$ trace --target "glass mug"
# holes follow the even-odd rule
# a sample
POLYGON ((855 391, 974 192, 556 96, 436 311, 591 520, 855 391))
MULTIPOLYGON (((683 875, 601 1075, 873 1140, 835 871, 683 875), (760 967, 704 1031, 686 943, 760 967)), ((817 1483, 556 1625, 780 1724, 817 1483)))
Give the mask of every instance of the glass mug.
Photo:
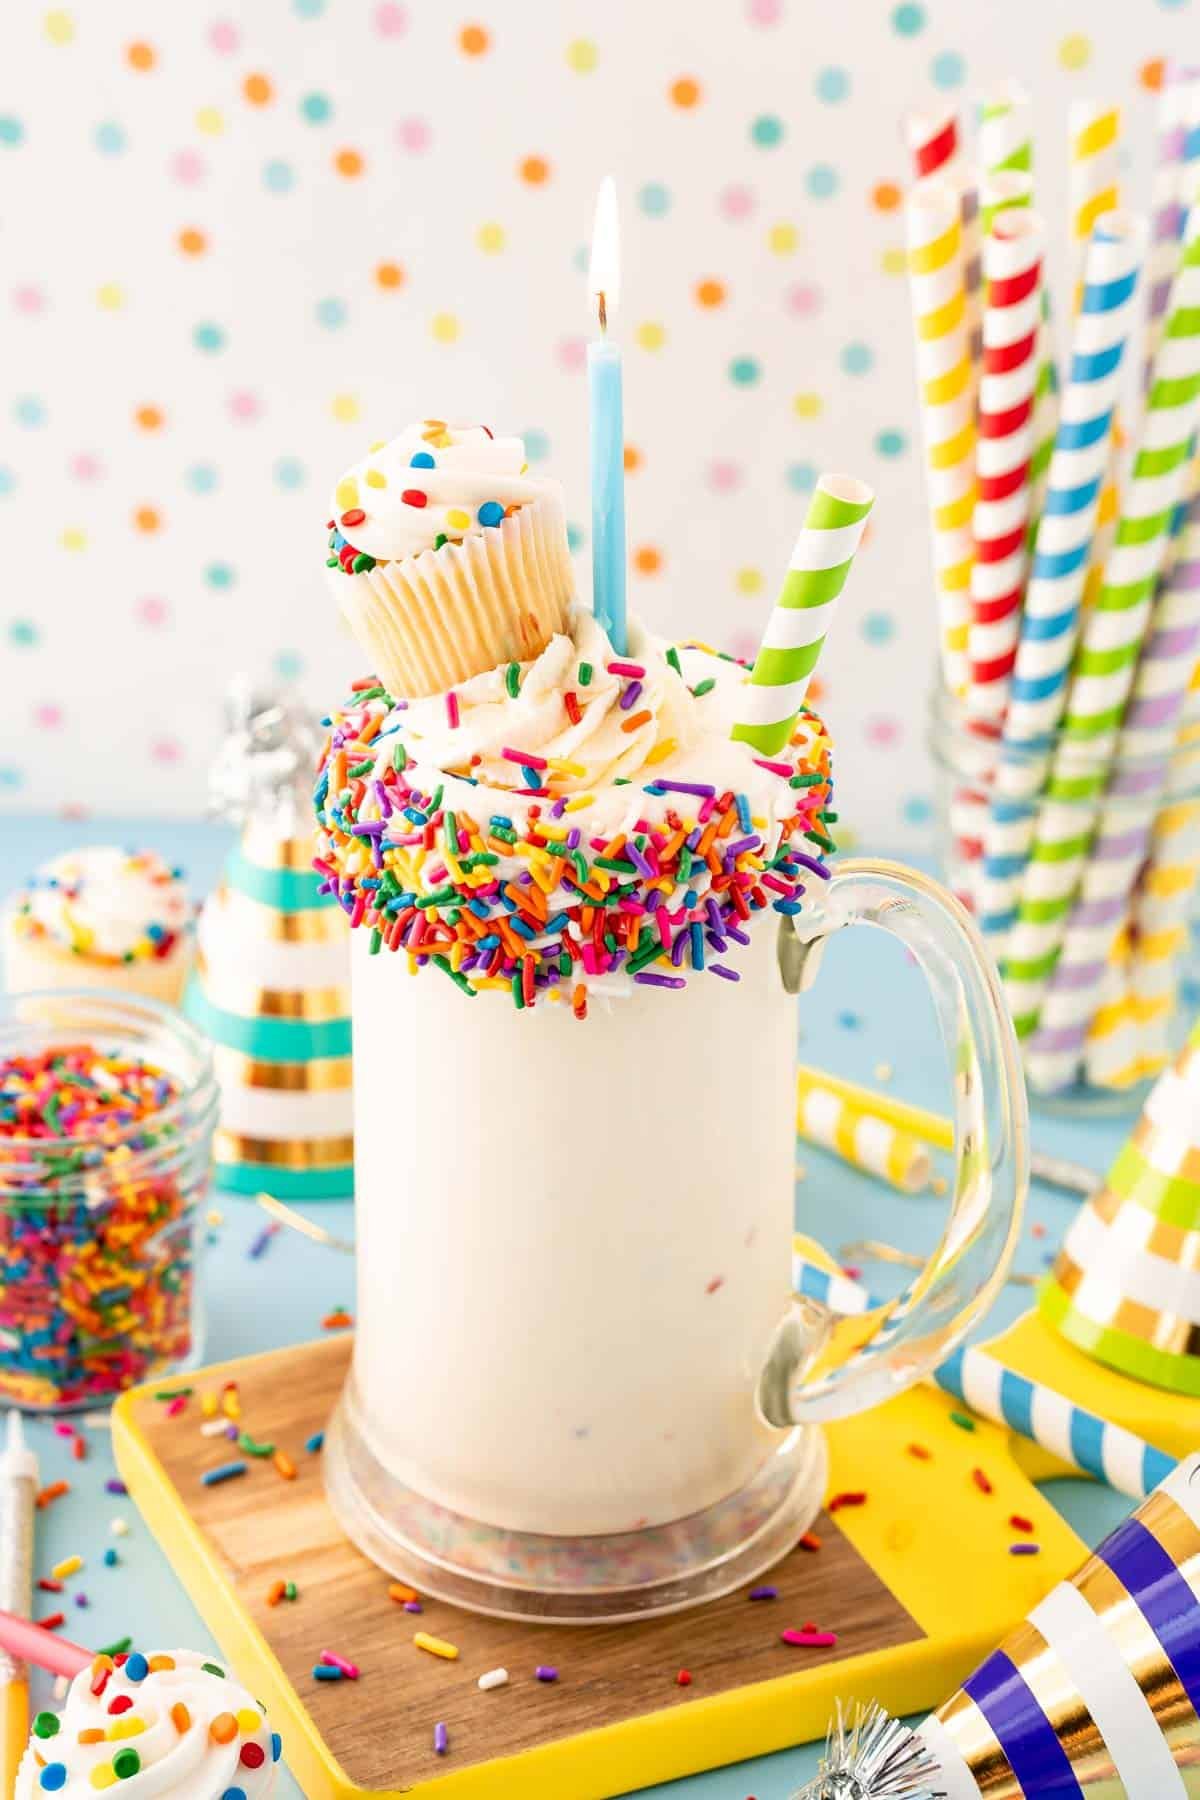
POLYGON ((989 1306, 1011 1262, 1028 1178, 1028 1120, 1016 1049, 993 968, 964 909, 934 881, 890 863, 845 862, 795 918, 754 921, 738 984, 696 981, 669 996, 642 987, 580 1024, 562 1007, 522 1012, 486 997, 476 1005, 430 975, 412 978, 400 956, 370 956, 366 932, 353 933, 357 1296, 354 1362, 327 1434, 324 1460, 329 1501, 348 1535, 377 1563, 429 1593, 489 1613, 577 1622, 668 1612, 739 1586, 787 1553, 821 1508, 827 1468, 819 1422, 857 1412, 900 1392, 944 1359, 989 1306), (947 1227, 929 1262, 900 1299, 852 1319, 789 1292, 795 1141, 796 994, 812 980, 823 938, 854 923, 894 934, 923 966, 955 1070, 956 1175, 947 1227))

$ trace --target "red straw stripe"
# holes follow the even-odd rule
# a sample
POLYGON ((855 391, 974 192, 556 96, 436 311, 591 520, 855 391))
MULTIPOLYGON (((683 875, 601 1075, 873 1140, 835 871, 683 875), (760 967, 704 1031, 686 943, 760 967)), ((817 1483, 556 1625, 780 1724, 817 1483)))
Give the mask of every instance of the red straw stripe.
POLYGON ((1014 554, 1021 546, 1025 537, 1025 527, 1022 525, 1002 536, 990 538, 977 542, 976 549, 976 557, 978 561, 985 564, 999 562, 1014 554))
POLYGON ((917 175, 924 176, 934 173, 952 159, 958 149, 958 133, 957 120, 952 117, 940 132, 915 148, 914 158, 917 175))
POLYGON ((1033 402, 1031 397, 1007 411, 1000 413, 990 413, 980 416, 979 429, 980 436, 988 439, 1008 437, 1027 422, 1032 412, 1033 402))
POLYGON ((1030 463, 1026 460, 1018 464, 1013 468, 996 475, 978 477, 978 498, 983 501, 998 501, 1008 497, 1021 488, 1027 479, 1030 463))
POLYGON ((1008 345, 984 347, 982 360, 983 372, 987 374, 1003 374, 1019 367, 1033 356, 1036 340, 1036 331, 1008 345))
POLYGON ((1035 262, 1031 267, 1009 278, 993 279, 988 287, 988 305, 995 307, 1011 306, 1028 297, 1036 287, 1041 264, 1035 262))
POLYGON ((974 602, 972 610, 974 622, 982 625, 995 623, 1012 616, 1020 606, 1022 595, 1021 588, 1018 587, 1005 594, 988 600, 974 602))
POLYGON ((980 685, 1009 676, 1015 667, 1016 653, 1015 649, 989 661, 972 662, 970 666, 971 675, 973 682, 980 685))

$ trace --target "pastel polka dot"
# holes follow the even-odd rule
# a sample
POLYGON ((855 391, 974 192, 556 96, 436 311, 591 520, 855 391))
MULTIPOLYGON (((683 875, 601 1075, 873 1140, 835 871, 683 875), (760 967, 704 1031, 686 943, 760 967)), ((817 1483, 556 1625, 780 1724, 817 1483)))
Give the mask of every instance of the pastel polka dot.
POLYGON ((813 465, 805 462, 792 462, 786 470, 787 485, 794 491, 800 493, 808 493, 814 489, 820 472, 813 465))
POLYGON ((123 127, 115 121, 105 121, 98 124, 93 130, 93 144, 100 153, 107 155, 120 154, 127 146, 127 139, 123 127))
POLYGON ((32 716, 35 727, 42 730, 55 730, 61 727, 64 716, 62 708, 54 702, 43 702, 34 707, 32 716))
POLYGON ((750 216, 755 207, 755 197, 749 188, 740 184, 734 184, 725 188, 718 197, 718 206, 723 216, 734 221, 740 221, 750 216))
POLYGON ((826 199, 831 197, 838 191, 839 179, 837 172, 831 165, 824 163, 817 163, 807 170, 804 179, 807 192, 814 199, 826 199))
POLYGON ((1092 53, 1092 44, 1090 39, 1082 33, 1072 33, 1059 40, 1057 55, 1060 66, 1066 70, 1073 71, 1086 67, 1090 61, 1092 53))
POLYGON ((1148 91, 1158 93, 1162 88, 1165 76, 1165 58, 1156 57, 1148 60, 1141 65, 1138 72, 1138 83, 1148 91))
POLYGON ((751 356, 738 356, 731 361, 728 367, 729 379, 737 386, 747 386, 756 384, 761 377, 762 371, 761 366, 757 359, 751 356))
POLYGON ((374 10, 373 21, 376 34, 386 39, 394 39, 404 35, 408 27, 408 15, 405 7, 396 0, 381 0, 374 10))
POLYGON ((742 484, 742 471, 736 463, 726 460, 720 459, 709 463, 707 471, 707 482, 712 491, 722 494, 728 494, 737 490, 742 484))
POLYGON ((871 193, 871 205, 877 211, 888 213, 896 211, 902 203, 902 191, 896 183, 889 181, 883 181, 876 184, 871 193))
POLYGON ((202 230, 192 227, 183 228, 178 234, 177 239, 178 249, 187 256, 197 256, 203 254, 207 248, 208 242, 205 234, 202 230))
POLYGON ((520 164, 518 172, 522 181, 529 185, 536 186, 544 185, 548 181, 550 174, 550 166, 546 159, 538 155, 524 157, 520 164))
POLYGON ((964 59, 958 52, 946 51, 936 55, 930 66, 930 77, 936 87, 943 90, 952 90, 962 85, 966 77, 966 64, 964 59))
POLYGON ((626 442, 623 447, 623 467, 627 474, 635 473, 643 467, 645 459, 640 449, 630 443, 626 442))
POLYGON ((60 535, 60 544, 63 549, 72 553, 82 552, 87 547, 87 533, 80 527, 65 527, 60 535))
POLYGON ((665 216, 670 209, 671 199, 668 189, 660 182, 650 182, 643 185, 638 192, 637 201, 639 208, 646 216, 656 218, 665 216))
POLYGON ((870 371, 874 362, 874 353, 867 344, 855 341, 845 345, 840 353, 839 360, 842 370, 849 375, 860 375, 870 371))
POLYGON ((294 457, 286 456, 278 459, 273 466, 273 477, 277 486, 286 491, 294 491, 304 486, 306 479, 306 471, 302 462, 294 457))
POLYGON ((883 715, 869 719, 866 723, 864 734, 868 743, 877 748, 884 749, 892 747, 903 738, 903 726, 900 720, 894 717, 883 715))
POLYGON ((139 507, 134 511, 133 520, 134 529, 143 534, 155 534, 162 526, 162 517, 160 512, 156 507, 149 505, 144 505, 139 507))
POLYGON ((144 41, 137 41, 127 46, 126 59, 130 67, 140 73, 149 72, 156 66, 157 56, 154 46, 144 41))
POLYGON ((293 188, 295 181, 294 171, 289 163, 281 159, 271 159, 264 166, 262 174, 263 184, 269 192, 280 194, 288 192, 293 188))
POLYGON ((903 454, 907 447, 907 437, 903 431, 891 428, 879 431, 876 435, 874 442, 877 453, 888 458, 894 458, 903 454))
POLYGON ((551 451, 550 439, 542 429, 530 428, 522 433, 527 459, 530 463, 540 462, 549 458, 551 451))
POLYGON ((865 615, 861 621, 860 628, 863 638, 872 645, 883 645, 890 641, 894 634, 894 621, 891 615, 884 612, 874 611, 865 615))
POLYGON ((13 407, 13 414, 17 424, 28 429, 40 427, 46 422, 47 410, 42 400, 38 396, 24 395, 17 398, 13 407))
POLYGON ((9 642, 14 648, 30 648, 37 644, 40 634, 38 627, 31 619, 15 619, 9 624, 6 635, 9 642))
POLYGON ((292 0, 292 11, 298 17, 304 20, 311 20, 321 17, 324 13, 326 5, 326 0, 292 0))
POLYGON ((204 106, 199 109, 195 118, 196 128, 203 134, 207 136, 219 136, 224 130, 224 116, 218 108, 210 106, 204 106))
POLYGON ((194 185, 203 180, 206 173, 206 166, 202 157, 194 150, 188 149, 176 153, 171 159, 169 166, 173 179, 182 185, 194 185))
POLYGON ((484 254, 497 254, 503 251, 506 239, 503 227, 493 221, 480 226, 476 233, 476 245, 484 254))
POLYGON ((568 67, 577 73, 590 73, 596 68, 599 58, 598 48, 595 43, 587 39, 577 39, 568 43, 565 54, 568 67))
POLYGON ((430 320, 430 332, 435 342, 446 344, 454 343, 459 339, 461 327, 459 319, 454 314, 447 312, 439 312, 430 320))
POLYGON ((227 590, 235 584, 236 578, 236 572, 230 564, 223 562, 215 562, 208 565, 204 571, 204 579, 207 585, 218 590, 227 590))
POLYGON ((138 600, 135 607, 135 615, 141 623, 152 628, 164 625, 169 615, 169 609, 166 600, 159 596, 147 596, 138 600))
POLYGON ((896 5, 891 14, 891 25, 898 35, 909 37, 917 35, 924 29, 926 22, 925 8, 914 0, 904 0, 903 4, 896 5))
POLYGON ((928 824, 933 816, 933 807, 929 797, 922 795, 911 795, 904 800, 901 808, 902 816, 907 824, 918 827, 928 824))
POLYGON ((50 42, 59 46, 67 45, 73 41, 76 31, 74 20, 68 12, 56 9, 47 13, 44 22, 45 33, 50 42))
POLYGON ((17 484, 17 480, 13 471, 6 466, 0 465, 0 498, 7 497, 15 491, 17 484))
POLYGON ((735 574, 734 583, 738 593, 749 596, 759 593, 765 585, 763 572, 760 568, 746 566, 738 569, 735 574))
POLYGON ((204 495, 214 492, 219 485, 219 472, 213 464, 202 463, 193 465, 185 472, 185 483, 189 490, 198 495, 204 495))
POLYGON ((226 334, 222 327, 212 321, 203 321, 193 326, 192 339, 196 348, 207 353, 217 352, 226 346, 226 334))
POLYGON ((152 739, 150 748, 152 760, 159 763, 173 764, 181 760, 183 755, 182 748, 176 739, 170 738, 160 738, 152 739))
POLYGON ((421 154, 428 150, 431 140, 431 130, 427 121, 416 117, 409 117, 398 122, 395 132, 396 143, 403 149, 413 154, 421 154))
POLYGON ((901 275, 907 273, 907 256, 902 246, 890 246, 882 252, 879 259, 881 271, 887 275, 901 275))
POLYGON ((768 248, 776 255, 790 255, 797 249, 800 239, 800 234, 795 226, 787 222, 781 222, 770 227, 767 234, 768 248))
POLYGON ((567 540, 569 550, 574 554, 579 552, 587 545, 587 534, 583 527, 576 522, 568 521, 567 526, 567 540))
POLYGON ((30 285, 21 285, 14 290, 12 298, 14 309, 18 312, 27 316, 35 316, 44 311, 46 304, 45 294, 40 288, 30 285))
POLYGON ((776 148, 784 139, 784 125, 777 115, 765 114, 757 117, 753 120, 750 129, 750 137, 753 144, 760 148, 776 148))
POLYGON ((219 19, 210 26, 208 36, 210 45, 215 52, 222 55, 232 54, 238 49, 240 42, 240 35, 235 24, 230 19, 219 19))
POLYGON ((556 359, 560 367, 566 372, 577 373, 585 367, 587 346, 586 339, 579 337, 569 337, 560 340, 556 347, 556 359))
POLYGON ((821 291, 811 283, 796 283, 789 287, 785 295, 785 302, 788 311, 800 317, 810 317, 819 312, 822 302, 821 291))
POLYGON ((346 323, 348 311, 345 301, 336 297, 326 297, 317 302, 314 310, 317 323, 327 329, 338 329, 346 323))
POLYGON ((2 764, 0 768, 0 786, 10 791, 14 791, 22 787, 24 783, 24 776, 22 771, 14 765, 2 764))
POLYGON ((273 662, 274 673, 281 679, 287 681, 294 680, 303 674, 305 667, 305 659, 299 651, 288 649, 280 649, 275 655, 273 662))
POLYGON ((102 311, 117 311, 123 307, 125 298, 124 290, 118 282, 105 282, 96 291, 96 304, 102 311))
POLYGON ((491 45, 490 33, 480 24, 468 24, 461 29, 458 35, 459 46, 463 53, 472 57, 482 56, 488 51, 491 45))
POLYGON ((384 261, 377 265, 374 272, 375 283, 384 291, 396 291, 405 283, 406 275, 402 266, 392 261, 384 261))
POLYGON ((830 66, 820 70, 815 78, 814 89, 818 99, 828 104, 839 104, 849 96, 851 84, 850 76, 847 70, 839 66, 830 66))
POLYGON ((343 148, 336 152, 333 159, 335 172, 344 178, 353 179, 363 174, 366 165, 364 157, 356 148, 343 148))
POLYGON ((229 401, 229 410, 232 418, 238 422, 251 422, 260 415, 261 403, 257 395, 248 390, 238 390, 231 395, 229 401))
POLYGON ((299 102, 300 116, 306 123, 316 125, 326 123, 332 115, 333 109, 329 96, 321 92, 314 91, 304 95, 299 102))
POLYGON ((699 104, 701 97, 701 89, 699 84, 693 77, 681 77, 674 81, 669 88, 669 97, 673 105, 684 110, 690 110, 699 104))
POLYGON ((8 147, 15 147, 23 141, 24 135, 24 127, 18 118, 10 114, 0 114, 0 145, 8 147))
POLYGON ((635 572, 642 575, 654 575, 661 571, 664 560, 662 552, 656 545, 642 545, 634 549, 631 558, 631 563, 635 572))
POLYGON ((747 0, 746 12, 749 22, 757 26, 768 27, 778 24, 783 17, 783 0, 747 0))
POLYGON ((823 411, 823 402, 819 394, 805 389, 793 397, 793 410, 800 419, 812 419, 820 416, 823 411))
POLYGON ((721 306, 727 298, 727 291, 723 282, 713 278, 708 278, 697 283, 694 292, 697 303, 703 308, 711 309, 721 306))
POLYGON ((665 327, 659 321, 646 321, 637 326, 634 333, 634 340, 640 348, 650 351, 656 351, 665 344, 667 335, 665 327))
POLYGON ((68 465, 71 476, 76 480, 87 483, 99 479, 104 473, 103 466, 97 457, 87 452, 80 452, 70 458, 68 465))
POLYGON ((136 409, 134 416, 134 422, 138 429, 149 432, 153 432, 161 429, 165 423, 164 414, 159 407, 152 405, 144 405, 136 409))

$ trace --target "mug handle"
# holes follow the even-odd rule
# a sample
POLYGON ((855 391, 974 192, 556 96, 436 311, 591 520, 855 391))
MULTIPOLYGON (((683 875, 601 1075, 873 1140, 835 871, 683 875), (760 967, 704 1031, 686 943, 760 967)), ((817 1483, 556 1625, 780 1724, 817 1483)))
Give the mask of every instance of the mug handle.
POLYGON ((954 1074, 955 1164, 950 1211, 940 1242, 904 1294, 866 1313, 842 1314, 825 1302, 797 1295, 773 1342, 757 1388, 759 1410, 774 1427, 831 1420, 867 1409, 906 1389, 946 1359, 989 1307, 1006 1278, 1016 1245, 1029 1181, 1029 1110, 1014 1030, 1002 994, 998 972, 970 915, 944 887, 919 872, 887 861, 847 860, 830 876, 811 913, 786 921, 780 940, 780 967, 785 987, 796 994, 812 982, 823 941, 843 927, 861 923, 897 936, 921 966, 929 985, 954 1074))

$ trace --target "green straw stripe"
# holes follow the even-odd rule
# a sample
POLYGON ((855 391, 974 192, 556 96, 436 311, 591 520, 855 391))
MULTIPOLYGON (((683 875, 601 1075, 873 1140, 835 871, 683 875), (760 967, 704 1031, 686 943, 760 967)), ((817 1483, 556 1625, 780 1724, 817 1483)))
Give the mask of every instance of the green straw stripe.
POLYGON ((1168 322, 1163 337, 1169 339, 1189 337, 1200 334, 1200 306, 1180 307, 1168 322))
MULTIPOLYGON (((1053 922, 1062 915, 1065 905, 1071 904, 1069 896, 1066 901, 1056 900, 1030 900, 1021 902, 1019 910, 1021 919, 1030 924, 1041 924, 1053 922)), ((1006 972, 1015 973, 1018 964, 1006 963, 1006 972)))
MULTIPOLYGON (((1191 437, 1185 437, 1179 444, 1154 450, 1143 450, 1136 458, 1133 471, 1134 479, 1148 478, 1168 473, 1191 459, 1191 437)), ((1200 393, 1200 377, 1192 384, 1193 392, 1186 397, 1160 400, 1154 404, 1164 407, 1187 404, 1200 393)))
MULTIPOLYGON (((1121 521, 1115 539, 1116 546, 1137 546, 1153 541, 1166 530, 1173 512, 1173 506, 1154 512, 1124 517, 1121 521)), ((1146 591, 1147 582, 1117 585, 1105 583, 1098 602, 1105 606, 1124 603, 1117 596, 1136 591, 1139 596, 1146 591)), ((1142 474, 1149 478, 1159 471, 1143 469, 1142 474)))
POLYGON ((1092 834, 1090 828, 1069 839, 1037 842, 1031 851, 1031 859, 1040 864, 1054 864, 1068 861, 1073 857, 1084 852, 1090 843, 1092 834))
MULTIPOLYGON (((1033 981, 1048 978, 1056 965, 1060 952, 1057 947, 1042 957, 1023 961, 1007 961, 1005 967, 1006 977, 1014 981, 1033 981)), ((1036 1024, 1036 1015, 1032 1017, 1036 1024)))
POLYGON ((1137 653, 1137 644, 1128 644, 1110 649, 1086 651, 1077 658, 1075 666, 1075 675, 1087 677, 1101 676, 1114 673, 1125 667, 1137 653))
POLYGON ((851 564, 847 561, 825 570, 803 570, 789 569, 776 605, 790 609, 827 605, 837 598, 844 586, 851 564))
POLYGON ((754 685, 771 687, 788 685, 810 674, 816 664, 824 641, 823 637, 800 650, 765 648, 760 650, 754 666, 754 685))
POLYGON ((842 528, 865 520, 871 510, 873 499, 861 503, 846 501, 818 485, 811 497, 805 523, 807 530, 821 530, 842 528))

